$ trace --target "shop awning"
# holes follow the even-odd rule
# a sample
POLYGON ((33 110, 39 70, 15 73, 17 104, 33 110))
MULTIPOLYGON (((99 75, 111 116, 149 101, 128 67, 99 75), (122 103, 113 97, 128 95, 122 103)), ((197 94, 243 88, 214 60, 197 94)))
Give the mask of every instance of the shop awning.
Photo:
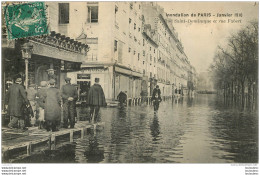
POLYGON ((40 36, 36 37, 30 37, 29 40, 30 44, 32 44, 33 48, 33 50, 32 54, 34 54, 58 59, 71 62, 77 62, 81 63, 85 60, 87 53, 88 49, 88 45, 80 43, 81 42, 76 41, 58 33, 53 32, 49 35, 40 36))
POLYGON ((140 77, 140 78, 144 76, 140 73, 136 72, 135 72, 129 69, 125 69, 120 67, 115 66, 115 72, 121 73, 124 74, 131 76, 140 77))

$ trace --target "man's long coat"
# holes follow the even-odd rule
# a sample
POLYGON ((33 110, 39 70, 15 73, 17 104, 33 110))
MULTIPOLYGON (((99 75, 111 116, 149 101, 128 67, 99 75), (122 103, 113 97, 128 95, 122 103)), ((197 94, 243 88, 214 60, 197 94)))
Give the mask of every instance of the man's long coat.
POLYGON ((89 90, 88 96, 87 99, 87 104, 91 105, 100 106, 106 106, 106 102, 104 93, 102 88, 101 85, 97 84, 94 84, 89 90))

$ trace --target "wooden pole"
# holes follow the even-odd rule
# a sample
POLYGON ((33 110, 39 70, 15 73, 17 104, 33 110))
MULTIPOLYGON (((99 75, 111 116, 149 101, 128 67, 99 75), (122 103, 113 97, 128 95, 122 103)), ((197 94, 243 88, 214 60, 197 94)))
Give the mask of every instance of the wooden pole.
POLYGON ((96 135, 96 126, 97 128, 96 124, 93 125, 94 135, 96 135))
POLYGON ((84 135, 84 128, 82 128, 81 131, 81 139, 83 139, 84 135))
POLYGON ((29 59, 25 58, 25 88, 28 89, 28 60, 29 59))
POLYGON ((31 155, 31 143, 32 142, 28 143, 27 148, 27 154, 28 156, 31 155))
POLYGON ((73 142, 73 130, 71 130, 70 133, 70 142, 73 142))
POLYGON ((57 135, 53 134, 51 136, 51 150, 55 150, 56 148, 56 136, 57 135))

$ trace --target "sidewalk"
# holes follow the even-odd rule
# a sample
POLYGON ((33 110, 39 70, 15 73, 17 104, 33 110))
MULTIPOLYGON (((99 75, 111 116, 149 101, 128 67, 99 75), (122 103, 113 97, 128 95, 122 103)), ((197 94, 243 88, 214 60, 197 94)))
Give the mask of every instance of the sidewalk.
POLYGON ((10 160, 14 159, 20 156, 28 156, 32 154, 32 152, 36 152, 48 149, 55 150, 59 146, 65 143, 72 142, 76 138, 84 138, 82 137, 88 133, 87 129, 91 129, 96 130, 97 126, 104 126, 103 122, 91 124, 87 121, 78 121, 73 129, 68 129, 60 128, 60 130, 56 132, 47 131, 44 129, 38 129, 38 127, 30 127, 26 132, 21 132, 17 129, 11 129, 2 127, 2 158, 3 162, 10 162, 10 160))

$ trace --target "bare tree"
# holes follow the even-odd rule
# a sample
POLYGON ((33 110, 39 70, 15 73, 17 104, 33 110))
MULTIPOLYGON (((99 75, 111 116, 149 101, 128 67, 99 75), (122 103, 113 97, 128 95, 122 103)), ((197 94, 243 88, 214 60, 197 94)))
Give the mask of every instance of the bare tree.
POLYGON ((254 21, 249 23, 249 25, 242 29, 238 31, 238 33, 231 35, 227 41, 227 46, 224 48, 219 46, 214 58, 213 64, 211 65, 210 70, 213 71, 215 80, 215 88, 222 91, 225 98, 230 97, 241 104, 244 108, 245 101, 247 101, 247 104, 252 105, 252 103, 256 104, 258 95, 257 89, 258 81, 258 22, 254 21))

